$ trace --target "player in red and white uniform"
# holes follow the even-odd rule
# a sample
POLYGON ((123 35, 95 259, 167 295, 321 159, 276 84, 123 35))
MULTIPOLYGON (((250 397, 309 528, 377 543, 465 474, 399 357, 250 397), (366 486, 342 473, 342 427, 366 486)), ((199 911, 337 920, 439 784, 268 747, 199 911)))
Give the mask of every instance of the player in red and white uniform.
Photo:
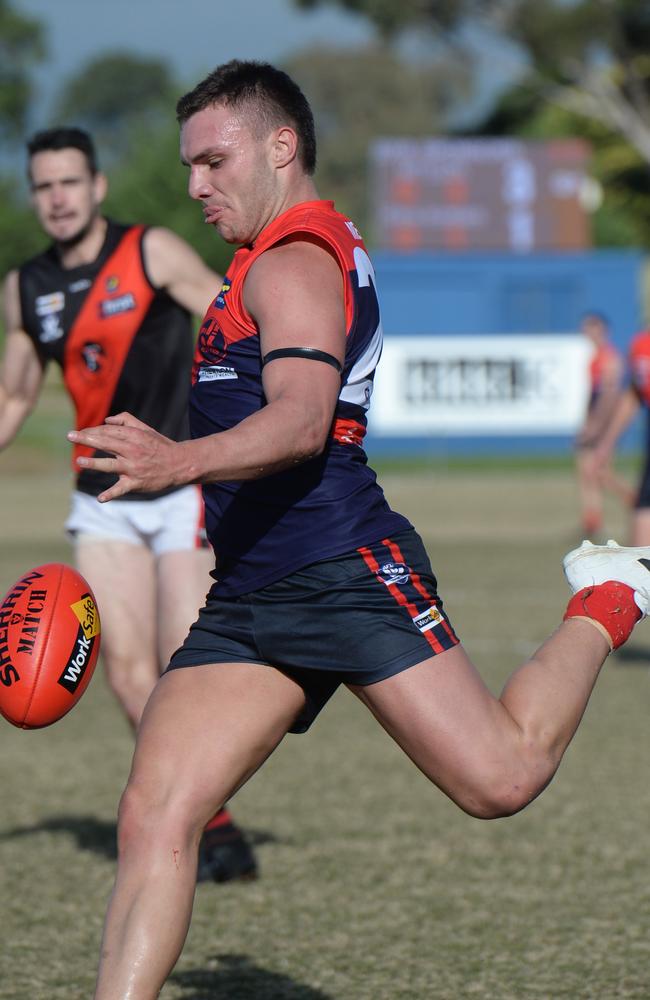
MULTIPOLYGON (((37 402, 48 362, 61 366, 65 385, 75 408, 78 428, 126 408, 176 441, 187 436, 187 388, 193 348, 192 313, 201 314, 222 282, 187 243, 166 228, 119 225, 100 214, 108 181, 97 168, 93 140, 82 130, 61 128, 38 133, 28 144, 30 180, 34 209, 52 245, 8 275, 3 289, 6 343, 0 391, 0 449, 9 444, 37 402)), ((111 510, 95 498, 116 479, 108 473, 76 468, 77 474, 66 528, 74 543, 76 565, 95 591, 102 618, 103 659, 110 684, 131 725, 136 728, 154 684, 204 601, 212 559, 205 542, 203 505, 198 486, 169 487, 152 494, 129 493, 111 510)), ((215 828, 205 837, 202 875, 223 879, 254 872, 255 862, 249 847, 225 810, 214 820, 215 828)), ((74 455, 94 453, 89 449, 75 448, 74 455)))
POLYGON ((112 458, 79 458, 80 467, 116 472, 120 479, 99 497, 110 502, 132 489, 154 490, 196 481, 204 483, 208 532, 216 550, 215 582, 196 623, 153 692, 140 727, 132 775, 121 804, 119 872, 106 919, 96 1000, 155 1000, 182 947, 191 916, 197 844, 205 818, 263 764, 287 732, 305 730, 339 683, 353 691, 429 779, 471 815, 487 818, 515 813, 549 783, 583 714, 596 677, 611 648, 623 643, 650 604, 650 550, 587 546, 568 555, 564 566, 574 594, 563 623, 495 698, 485 686, 450 626, 421 540, 406 519, 390 509, 366 461, 361 441, 381 338, 375 280, 365 247, 353 224, 318 196, 312 177, 315 165, 314 125, 309 106, 294 81, 268 64, 232 62, 218 68, 178 103, 182 158, 190 166, 189 194, 202 203, 206 221, 239 250, 203 325, 195 357, 190 413, 193 441, 173 442, 125 412, 99 426, 71 433, 72 441, 111 452, 112 458))
POLYGON ((624 359, 610 339, 608 323, 603 315, 591 311, 583 317, 581 324, 582 333, 590 342, 592 350, 589 366, 590 393, 584 422, 576 438, 576 463, 582 531, 587 538, 602 531, 603 522, 604 490, 610 490, 618 495, 628 505, 634 501, 634 493, 629 484, 608 468, 604 470, 595 464, 594 455, 608 427, 621 392, 625 364, 624 359))
POLYGON ((620 396, 607 428, 595 452, 595 460, 597 468, 606 474, 609 469, 618 439, 643 407, 647 411, 649 424, 646 434, 646 457, 639 485, 635 495, 631 534, 631 545, 650 545, 650 330, 639 331, 632 340, 628 352, 629 383, 620 396))

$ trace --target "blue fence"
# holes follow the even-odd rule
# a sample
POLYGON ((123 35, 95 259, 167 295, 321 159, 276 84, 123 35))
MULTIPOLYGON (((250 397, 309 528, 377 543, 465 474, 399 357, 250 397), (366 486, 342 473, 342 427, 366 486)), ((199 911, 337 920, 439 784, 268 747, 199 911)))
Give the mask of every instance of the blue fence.
MULTIPOLYGON (((632 336, 643 326, 642 285, 646 257, 639 251, 598 250, 588 252, 520 255, 487 253, 439 254, 400 254, 381 252, 373 254, 386 337, 520 334, 565 334, 577 331, 582 314, 594 309, 608 316, 614 341, 625 352, 632 336)), ((542 435, 477 437, 445 436, 407 437, 374 432, 371 426, 367 444, 372 454, 415 452, 451 454, 474 452, 562 452, 571 447, 572 437, 542 435)), ((639 447, 640 422, 624 437, 623 448, 639 447)))

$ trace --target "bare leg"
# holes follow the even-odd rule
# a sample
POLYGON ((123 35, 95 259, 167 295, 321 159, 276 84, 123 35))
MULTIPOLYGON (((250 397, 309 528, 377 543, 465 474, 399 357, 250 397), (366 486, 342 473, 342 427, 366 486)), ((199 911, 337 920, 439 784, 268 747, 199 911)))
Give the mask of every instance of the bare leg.
POLYGON ((573 618, 561 625, 528 662, 512 674, 498 700, 490 693, 460 645, 384 681, 352 689, 423 772, 467 813, 484 819, 512 814, 527 805, 549 783, 580 721, 599 672, 610 649, 605 639, 591 623, 573 618))
POLYGON ((209 574, 214 565, 214 555, 211 549, 195 549, 166 552, 159 556, 157 563, 157 600, 158 644, 161 673, 167 666, 172 654, 183 642, 191 624, 197 619, 199 609, 204 605, 206 595, 213 581, 209 574))
POLYGON ((79 570, 91 585, 97 600, 102 622, 102 654, 108 681, 131 725, 136 728, 147 700, 160 674, 156 635, 156 581, 153 555, 146 547, 125 542, 81 536, 75 546, 76 563, 79 570))
POLYGON ((595 470, 593 459, 593 450, 589 448, 580 448, 576 453, 575 457, 578 487, 581 517, 581 528, 588 537, 601 529, 603 517, 603 488, 599 474, 595 470))
POLYGON ((96 1000, 154 1000, 179 956, 189 926, 195 886, 197 846, 204 824, 218 806, 253 774, 282 738, 305 702, 301 687, 273 668, 248 664, 224 664, 179 669, 163 675, 152 695, 140 725, 131 776, 120 807, 118 872, 105 924, 96 1000))

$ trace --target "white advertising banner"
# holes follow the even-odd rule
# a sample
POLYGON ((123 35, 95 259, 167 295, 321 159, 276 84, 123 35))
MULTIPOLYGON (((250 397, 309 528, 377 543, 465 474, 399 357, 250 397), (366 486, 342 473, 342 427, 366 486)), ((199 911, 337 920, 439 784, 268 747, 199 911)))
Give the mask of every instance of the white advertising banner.
POLYGON ((564 335, 395 336, 385 337, 383 353, 376 375, 368 429, 379 435, 536 435, 573 434, 583 420, 589 392, 589 347, 584 336, 572 333, 564 335))

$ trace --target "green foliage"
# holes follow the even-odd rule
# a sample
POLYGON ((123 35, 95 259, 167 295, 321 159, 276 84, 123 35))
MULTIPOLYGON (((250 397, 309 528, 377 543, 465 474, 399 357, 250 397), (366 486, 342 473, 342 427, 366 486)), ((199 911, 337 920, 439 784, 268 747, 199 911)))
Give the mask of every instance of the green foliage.
POLYGON ((450 31, 457 27, 464 18, 478 12, 483 5, 481 0, 404 0, 400 3, 396 3, 391 0, 294 0, 297 6, 304 9, 312 9, 325 5, 336 5, 351 13, 366 17, 374 23, 381 36, 386 39, 396 35, 406 28, 413 27, 428 27, 435 30, 450 31))
POLYGON ((373 138, 389 135, 410 136, 432 134, 439 130, 444 116, 452 102, 469 88, 468 72, 447 60, 439 60, 431 66, 406 62, 385 45, 355 50, 343 50, 320 47, 301 53, 288 61, 285 68, 298 81, 309 100, 315 115, 318 143, 317 184, 324 197, 333 198, 340 210, 352 216, 361 228, 366 229, 368 220, 368 149, 373 138))
POLYGON ((39 22, 16 11, 9 0, 0 0, 0 136, 14 141, 24 129, 27 115, 33 94, 30 72, 45 56, 44 30, 39 22))
POLYGON ((24 195, 15 179, 0 176, 0 200, 3 207, 0 213, 0 275, 19 265, 28 257, 39 251, 44 246, 44 238, 31 210, 25 200, 24 195))
POLYGON ((639 153, 617 133, 594 119, 573 113, 541 97, 535 80, 529 80, 517 85, 505 93, 493 111, 478 131, 485 135, 516 135, 529 139, 545 139, 577 136, 589 141, 593 151, 589 172, 600 184, 603 194, 603 203, 593 215, 592 228, 595 244, 602 246, 631 246, 650 247, 650 169, 639 153))
POLYGON ((92 60, 75 76, 66 83, 57 106, 57 117, 61 121, 86 127, 100 143, 104 141, 112 159, 128 148, 129 140, 135 133, 134 127, 146 131, 167 120, 173 120, 173 111, 177 89, 169 68, 163 60, 143 57, 124 52, 105 53, 92 60))
POLYGON ((187 169, 180 163, 178 126, 174 122, 155 130, 131 132, 128 136, 129 155, 124 157, 111 169, 109 194, 106 204, 107 213, 120 221, 135 222, 167 226, 188 241, 215 270, 223 272, 231 259, 233 251, 218 235, 214 229, 203 222, 200 205, 190 199, 187 190, 187 169))

